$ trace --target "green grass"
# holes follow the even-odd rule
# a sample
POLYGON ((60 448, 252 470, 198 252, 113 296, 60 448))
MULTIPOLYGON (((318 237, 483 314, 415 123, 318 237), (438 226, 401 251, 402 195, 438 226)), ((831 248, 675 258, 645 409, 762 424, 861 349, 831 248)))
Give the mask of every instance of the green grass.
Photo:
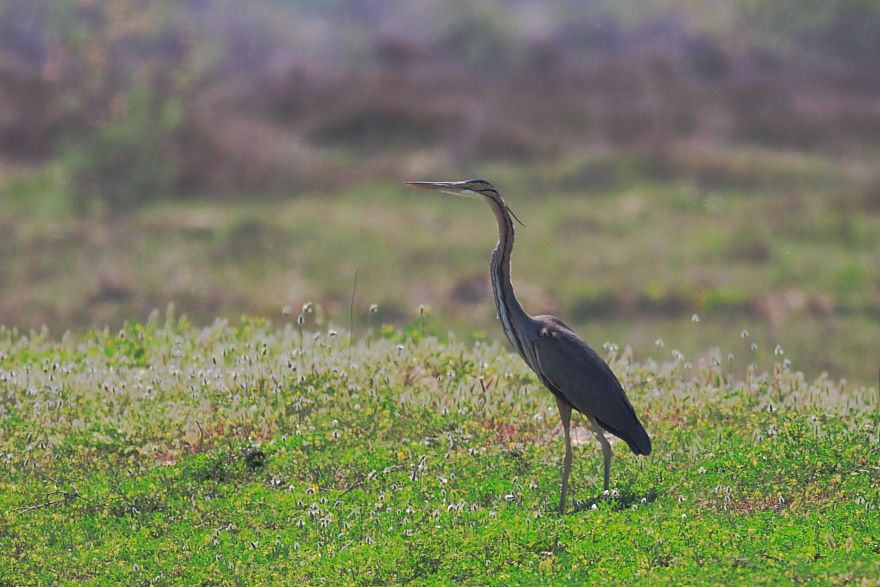
POLYGON ((876 585, 880 570, 880 424, 877 389, 860 389, 822 379, 811 382, 785 364, 773 364, 766 373, 733 370, 717 351, 667 360, 634 361, 630 353, 611 348, 609 357, 654 440, 654 454, 637 458, 615 442, 611 494, 601 494, 601 456, 594 438, 575 448, 570 513, 556 515, 562 445, 552 398, 508 349, 489 343, 441 342, 424 335, 421 324, 350 343, 346 333, 299 331, 294 323, 280 327, 249 320, 234 329, 221 320, 205 329, 155 319, 114 332, 90 332, 57 340, 45 334, 0 332, 0 584, 130 584, 178 585, 415 583, 420 584, 778 584, 783 582, 876 585))

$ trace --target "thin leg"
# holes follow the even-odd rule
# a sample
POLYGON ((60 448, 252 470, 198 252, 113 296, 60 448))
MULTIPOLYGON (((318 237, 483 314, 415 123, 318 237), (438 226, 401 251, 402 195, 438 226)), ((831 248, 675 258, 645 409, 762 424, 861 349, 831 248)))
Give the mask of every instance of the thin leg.
POLYGON ((609 490, 610 468, 612 452, 610 444, 606 438, 603 430, 594 417, 590 416, 589 419, 592 430, 601 444, 604 458, 604 490, 609 490))
POLYGON ((565 447, 565 455, 562 468, 562 485, 559 508, 559 514, 565 513, 568 484, 568 480, 572 462, 572 454, 570 434, 571 406, 557 398, 557 403, 564 433, 565 447))

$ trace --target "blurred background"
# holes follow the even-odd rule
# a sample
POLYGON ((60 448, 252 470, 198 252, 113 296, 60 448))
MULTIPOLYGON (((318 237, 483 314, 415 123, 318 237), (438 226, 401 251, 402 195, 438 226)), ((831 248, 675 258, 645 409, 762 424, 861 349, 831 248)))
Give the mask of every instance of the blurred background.
POLYGON ((485 177, 494 182, 523 221, 513 258, 514 285, 529 311, 558 313, 594 344, 630 345, 637 359, 667 359, 679 351, 692 361, 714 346, 733 368, 787 358, 807 373, 872 384, 877 381, 880 335, 880 6, 875 0, 483 0, 250 0, 0 0, 0 323, 26 331, 46 325, 54 334, 145 319, 170 303, 196 323, 248 315, 289 322, 309 300, 322 310, 307 319, 347 327, 355 273, 354 324, 357 336, 414 320, 442 336, 500 338, 486 272, 497 229, 490 211, 474 202, 407 191, 401 181, 485 177))

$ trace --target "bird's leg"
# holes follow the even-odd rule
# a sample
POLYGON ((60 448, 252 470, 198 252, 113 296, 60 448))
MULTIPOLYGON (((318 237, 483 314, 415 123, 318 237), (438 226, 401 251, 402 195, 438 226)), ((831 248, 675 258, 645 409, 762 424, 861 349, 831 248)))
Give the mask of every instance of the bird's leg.
POLYGON ((566 402, 557 398, 557 403, 564 433, 565 449, 565 455, 562 468, 562 485, 559 508, 559 513, 563 514, 565 510, 568 485, 568 480, 572 462, 572 453, 570 433, 570 424, 572 407, 566 402))
POLYGON ((589 419, 592 430, 601 444, 604 458, 604 490, 609 490, 610 466, 612 453, 610 444, 605 435, 603 430, 594 417, 590 416, 589 419))

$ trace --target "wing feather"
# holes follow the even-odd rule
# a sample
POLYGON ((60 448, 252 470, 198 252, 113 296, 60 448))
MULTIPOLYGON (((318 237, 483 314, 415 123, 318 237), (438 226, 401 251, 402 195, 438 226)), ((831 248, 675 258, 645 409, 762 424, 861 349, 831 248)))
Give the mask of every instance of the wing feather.
POLYGON ((592 416, 608 431, 626 441, 635 454, 650 454, 651 443, 620 383, 610 368, 600 356, 569 328, 556 318, 547 317, 543 320, 539 335, 534 343, 541 376, 553 391, 561 395, 579 411, 592 416))

